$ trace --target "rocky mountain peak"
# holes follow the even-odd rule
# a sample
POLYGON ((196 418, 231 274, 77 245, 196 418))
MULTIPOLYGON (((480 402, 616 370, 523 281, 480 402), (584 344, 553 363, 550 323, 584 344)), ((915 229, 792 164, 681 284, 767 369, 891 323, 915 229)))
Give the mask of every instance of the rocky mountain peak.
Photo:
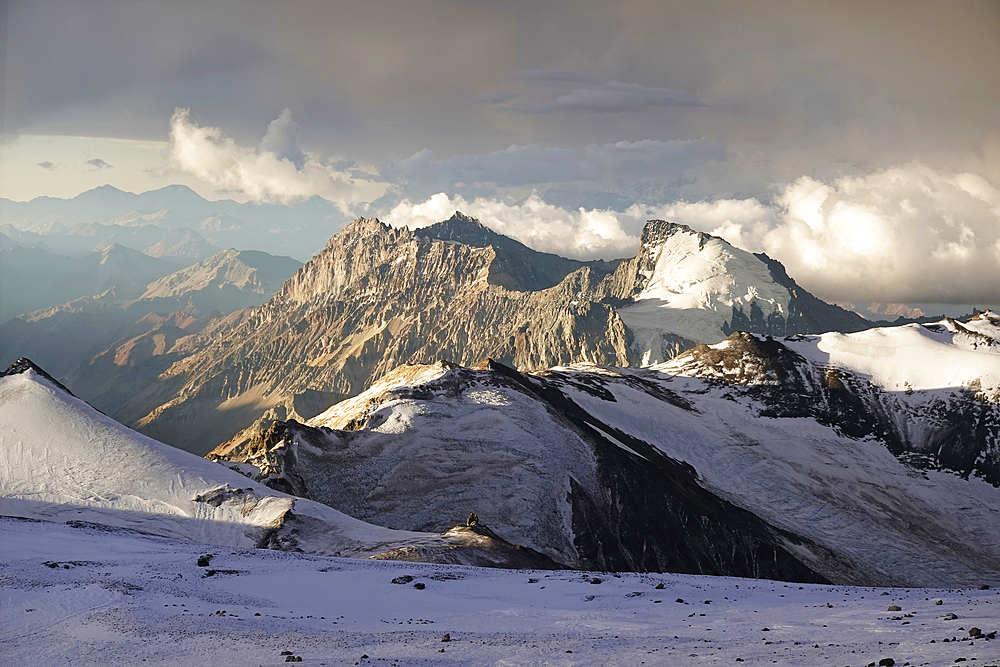
POLYGON ((0 373, 0 377, 4 377, 17 375, 28 372, 32 372, 40 376, 53 385, 72 396, 73 394, 69 389, 56 380, 48 373, 25 356, 15 361, 4 371, 0 373))
POLYGON ((479 247, 485 247, 491 245, 507 246, 512 243, 523 247, 521 244, 497 233, 485 226, 477 219, 457 211, 448 219, 414 231, 418 237, 429 240, 438 240, 462 243, 479 247))
POLYGON ((680 233, 694 234, 701 238, 706 237, 713 238, 717 238, 703 232, 699 232, 686 225, 669 221, 657 219, 649 219, 642 229, 640 248, 652 247, 658 245, 671 236, 680 233))
POLYGON ((331 238, 331 241, 341 235, 352 235, 379 234, 392 230, 391 226, 375 218, 368 218, 360 217, 345 226, 341 233, 331 238))

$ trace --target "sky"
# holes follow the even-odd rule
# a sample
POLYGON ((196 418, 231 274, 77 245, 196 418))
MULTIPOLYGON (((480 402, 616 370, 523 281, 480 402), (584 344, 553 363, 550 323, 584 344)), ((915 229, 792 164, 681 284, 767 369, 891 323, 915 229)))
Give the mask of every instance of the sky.
POLYGON ((368 214, 411 227, 446 218, 457 208, 538 249, 584 258, 634 254, 644 220, 665 217, 721 236, 741 247, 775 256, 801 284, 828 301, 1000 302, 1000 3, 923 1, 747 2, 730 1, 496 2, 446 0, 360 3, 289 0, 285 2, 0 0, 3 113, 0 131, 0 196, 20 201, 39 196, 69 197, 106 183, 135 193, 181 182, 209 199, 291 203, 316 194, 339 204, 346 218, 368 214))

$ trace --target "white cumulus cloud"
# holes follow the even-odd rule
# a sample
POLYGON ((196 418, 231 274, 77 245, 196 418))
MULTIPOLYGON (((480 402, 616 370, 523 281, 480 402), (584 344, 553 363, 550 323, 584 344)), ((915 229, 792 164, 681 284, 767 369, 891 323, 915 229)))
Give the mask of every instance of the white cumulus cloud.
POLYGON ((171 119, 168 152, 173 165, 221 190, 241 192, 257 203, 281 202, 285 204, 317 195, 344 206, 373 199, 384 193, 386 185, 355 177, 349 173, 341 171, 315 157, 303 153, 296 142, 298 129, 287 108, 269 127, 258 149, 242 146, 223 134, 220 128, 199 125, 191 119, 189 109, 176 109, 171 119))
POLYGON ((1000 300, 1000 191, 984 178, 972 173, 947 173, 919 164, 910 164, 858 176, 835 178, 826 183, 806 176, 782 187, 774 203, 767 206, 754 199, 690 203, 680 202, 656 211, 660 216, 712 232, 747 250, 762 251, 784 263, 790 275, 808 289, 826 300, 995 304, 1000 300))
POLYGON ((447 219, 457 210, 473 217, 495 231, 515 239, 537 250, 581 259, 612 258, 627 256, 635 252, 639 238, 624 231, 619 214, 609 211, 568 210, 548 204, 534 194, 519 203, 504 202, 495 199, 477 198, 470 202, 459 196, 451 197, 443 193, 439 193, 418 204, 405 199, 398 204, 384 217, 384 221, 395 226, 422 227, 447 219))
POLYGON ((535 194, 517 203, 491 198, 466 199, 439 193, 421 202, 402 201, 385 218, 390 224, 417 227, 447 219, 456 209, 473 216, 495 231, 515 238, 535 249, 583 259, 631 256, 635 252, 643 223, 649 219, 666 219, 723 237, 739 247, 779 259, 798 283, 821 298, 834 302, 947 303, 995 306, 1000 300, 1000 192, 990 181, 973 173, 947 173, 920 164, 910 164, 858 176, 848 176, 822 181, 807 176, 777 188, 778 196, 769 204, 753 198, 674 203, 662 206, 633 205, 623 212, 563 208, 545 202, 535 194))

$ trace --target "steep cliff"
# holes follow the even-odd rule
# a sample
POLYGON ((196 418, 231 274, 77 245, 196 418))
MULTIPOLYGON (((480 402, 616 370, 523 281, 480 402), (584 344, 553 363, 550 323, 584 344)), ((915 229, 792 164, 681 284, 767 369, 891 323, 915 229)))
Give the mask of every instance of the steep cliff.
POLYGON ((393 229, 373 219, 359 219, 332 238, 326 247, 292 277, 271 300, 250 312, 245 320, 167 370, 157 385, 149 387, 115 413, 146 433, 201 454, 271 409, 276 417, 310 418, 337 398, 357 394, 374 380, 400 364, 443 358, 467 364, 490 355, 516 367, 536 368, 577 361, 628 365, 628 333, 612 306, 587 298, 606 273, 598 267, 569 262, 564 268, 573 271, 552 287, 534 291, 514 290, 496 283, 496 276, 522 275, 517 267, 529 264, 534 251, 524 248, 512 254, 504 249, 423 238, 406 229, 393 229))

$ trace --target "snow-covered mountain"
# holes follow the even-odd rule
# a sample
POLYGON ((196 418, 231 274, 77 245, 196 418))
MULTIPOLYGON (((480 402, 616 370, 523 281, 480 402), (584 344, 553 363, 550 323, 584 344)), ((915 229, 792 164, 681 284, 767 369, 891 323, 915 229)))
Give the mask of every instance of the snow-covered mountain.
POLYGON ((524 374, 491 362, 472 369, 443 364, 402 367, 357 397, 338 404, 306 423, 281 422, 253 437, 238 438, 211 453, 273 485, 283 486, 375 523, 401 529, 439 530, 441 518, 469 508, 519 542, 572 566, 803 578, 808 569, 834 582, 891 585, 971 585, 1000 567, 1000 315, 985 313, 969 321, 875 329, 859 333, 779 338, 737 333, 715 346, 701 345, 666 364, 644 370, 580 365, 524 374))
POLYGON ((856 314, 823 302, 802 289, 788 276, 780 263, 762 254, 753 254, 736 248, 723 239, 674 223, 654 219, 644 227, 639 254, 633 259, 623 263, 602 287, 619 302, 618 313, 634 336, 631 347, 632 357, 644 366, 661 362, 696 344, 717 342, 735 330, 777 335, 832 331, 858 331, 874 325, 856 314))
POLYGON ((205 454, 192 439, 195 432, 225 440, 259 418, 307 420, 339 398, 354 396, 379 377, 402 363, 430 363, 440 358, 467 365, 488 357, 519 369, 538 369, 578 362, 637 367, 663 360, 699 342, 716 342, 738 328, 784 334, 808 331, 855 330, 871 325, 858 316, 822 302, 796 286, 777 262, 740 251, 721 240, 661 221, 648 222, 639 256, 628 261, 582 262, 540 253, 491 231, 458 212, 451 219, 420 230, 394 229, 374 219, 359 219, 340 232, 275 295, 248 318, 158 376, 158 385, 136 389, 132 399, 116 407, 115 417, 159 439, 205 454), (687 291, 671 301, 661 297, 683 285, 687 291))
MULTIPOLYGON (((221 546, 268 548, 331 555, 392 557, 401 551, 414 560, 457 562, 446 552, 458 550, 462 555, 458 562, 507 565, 508 556, 503 545, 470 538, 470 531, 455 530, 446 536, 393 530, 361 522, 327 506, 272 490, 224 467, 156 441, 120 425, 77 398, 53 378, 27 360, 21 360, 0 375, 0 516, 15 516, 61 522, 78 521, 128 528, 151 534, 221 546)), ((534 564, 543 566, 548 560, 541 557, 534 564)))

